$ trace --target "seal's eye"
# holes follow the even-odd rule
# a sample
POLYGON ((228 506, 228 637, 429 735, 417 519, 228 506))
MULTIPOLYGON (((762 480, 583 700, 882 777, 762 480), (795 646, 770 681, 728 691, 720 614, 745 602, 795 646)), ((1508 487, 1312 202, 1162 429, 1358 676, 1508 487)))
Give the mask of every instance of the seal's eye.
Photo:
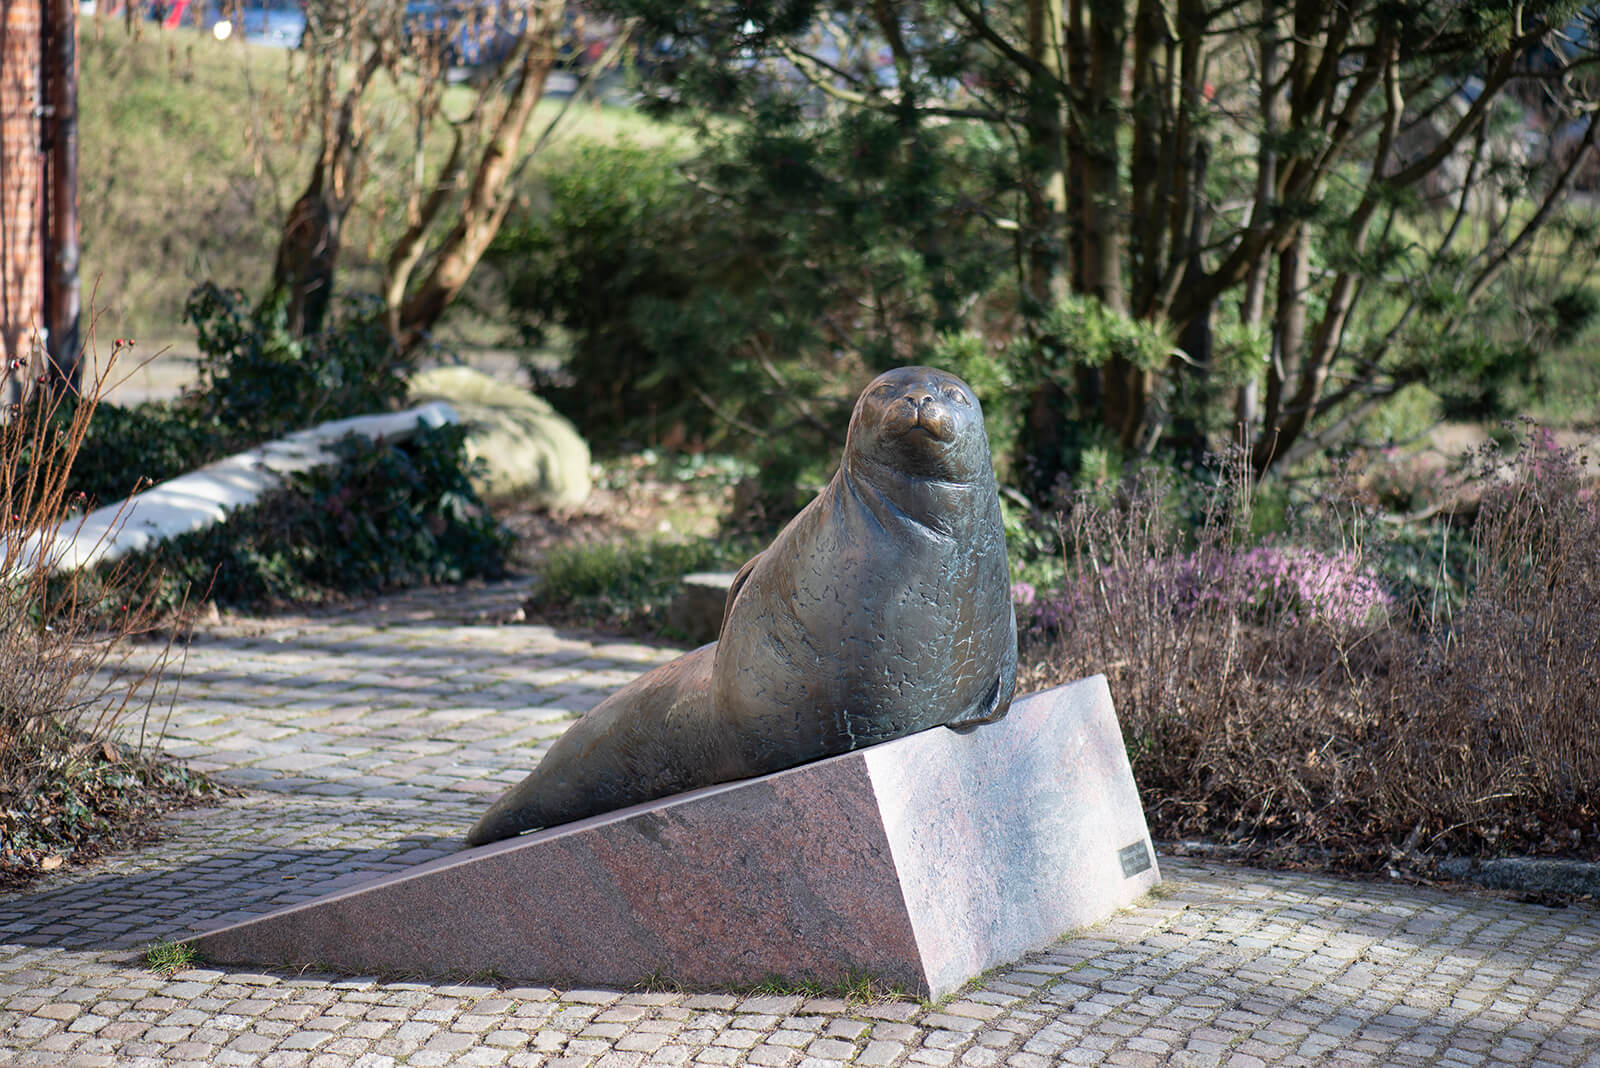
POLYGON ((898 391, 896 386, 890 383, 883 383, 872 390, 872 395, 877 398, 886 398, 892 396, 898 391))
POLYGON ((954 402, 965 406, 970 405, 970 401, 964 391, 954 386, 946 386, 943 390, 945 397, 954 402))

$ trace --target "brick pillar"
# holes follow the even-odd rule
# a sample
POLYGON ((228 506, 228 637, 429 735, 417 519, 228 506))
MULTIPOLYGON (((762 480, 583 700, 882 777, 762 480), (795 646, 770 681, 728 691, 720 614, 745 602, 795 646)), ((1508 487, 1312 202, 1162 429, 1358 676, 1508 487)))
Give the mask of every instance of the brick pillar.
POLYGON ((41 142, 43 0, 0 0, 0 354, 8 371, 12 360, 29 356, 43 317, 43 183, 44 161, 41 142))

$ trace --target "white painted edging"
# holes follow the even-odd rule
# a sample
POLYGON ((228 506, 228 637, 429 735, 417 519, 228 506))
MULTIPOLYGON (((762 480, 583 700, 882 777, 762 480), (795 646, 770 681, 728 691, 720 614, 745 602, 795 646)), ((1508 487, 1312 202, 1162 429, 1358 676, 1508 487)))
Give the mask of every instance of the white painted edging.
POLYGON ((221 522, 229 512, 255 502, 265 491, 281 484, 285 476, 331 462, 336 458, 329 446, 348 435, 399 440, 409 437, 421 426, 431 429, 457 422, 456 412, 443 402, 433 402, 407 411, 356 417, 324 423, 216 462, 153 487, 126 500, 96 510, 45 535, 33 535, 20 552, 24 568, 41 550, 57 570, 74 570, 148 548, 164 540, 221 522))

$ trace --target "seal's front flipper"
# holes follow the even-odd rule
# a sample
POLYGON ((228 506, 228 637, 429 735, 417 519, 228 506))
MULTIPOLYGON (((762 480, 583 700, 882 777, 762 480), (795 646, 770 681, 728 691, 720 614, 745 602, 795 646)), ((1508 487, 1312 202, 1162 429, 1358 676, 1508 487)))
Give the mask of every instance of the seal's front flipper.
POLYGON ((1014 674, 1010 687, 1005 686, 1005 675, 999 675, 983 701, 946 723, 947 727, 960 733, 966 733, 982 725, 998 721, 1004 717, 1009 708, 1014 690, 1014 674))
POLYGON ((984 698, 968 710, 947 721, 945 725, 951 729, 963 733, 983 724, 994 722, 1004 717, 1009 710, 1015 693, 1018 661, 1014 608, 1010 615, 1010 640, 1005 647, 1006 651, 994 683, 984 698))

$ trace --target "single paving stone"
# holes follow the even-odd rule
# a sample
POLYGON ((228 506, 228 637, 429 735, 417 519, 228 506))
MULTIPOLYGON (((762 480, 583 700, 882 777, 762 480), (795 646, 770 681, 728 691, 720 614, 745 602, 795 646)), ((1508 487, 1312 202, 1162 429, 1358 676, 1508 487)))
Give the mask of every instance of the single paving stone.
POLYGON ((276 1051, 265 1056, 261 1062, 262 1068, 303 1068, 309 1064, 311 1058, 309 1053, 294 1051, 276 1051))
POLYGON ((857 1040, 871 1029, 871 1025, 863 1021, 855 1020, 836 1020, 827 1024, 822 1033, 825 1037, 841 1039, 852 1042, 857 1040))
POLYGON ((493 1046, 517 1049, 523 1048, 529 1044, 530 1037, 527 1032, 517 1030, 497 1029, 483 1036, 485 1042, 493 1046))
POLYGON ((964 1046, 971 1041, 971 1036, 960 1032, 941 1030, 924 1033, 923 1042, 924 1046, 931 1048, 948 1050, 964 1046))
POLYGON ((844 1060, 855 1054, 855 1046, 853 1042, 837 1039, 822 1038, 811 1043, 804 1049, 808 1056, 814 1058, 838 1060, 844 1060))
POLYGON ((648 1015, 648 1007, 635 1003, 618 1004, 606 1009, 594 1018, 597 1024, 620 1024, 631 1023, 641 1019, 648 1015))
POLYGON ((333 1033, 324 1031, 306 1030, 292 1033, 283 1037, 279 1043, 279 1048, 287 1050, 307 1050, 314 1049, 333 1038, 333 1033))
POLYGON ((880 1039, 876 1039, 867 1043, 856 1057, 854 1063, 869 1066, 882 1066, 891 1064, 904 1053, 906 1046, 901 1042, 880 1039))
POLYGON ((577 1055, 592 1057, 596 1057, 610 1050, 610 1042, 599 1040, 571 1039, 566 1046, 565 1053, 570 1056, 577 1055))
POLYGON ((1049 1058, 1036 1053, 1019 1051, 1008 1056, 1004 1063, 1010 1068, 1048 1068, 1052 1062, 1049 1058))
POLYGON ((911 1063, 932 1065, 941 1068, 954 1062, 955 1056, 952 1051, 929 1048, 921 1048, 913 1051, 908 1058, 911 1063))
POLYGON ((783 1029, 769 1035, 767 1041, 774 1044, 793 1047, 803 1046, 814 1040, 815 1036, 813 1031, 783 1029))
POLYGON ((33 1015, 47 1019, 62 1021, 69 1021, 75 1018, 83 1011, 82 1006, 72 1003, 59 1002, 42 1005, 33 1010, 33 1015))
POLYGON ((758 996, 745 998, 738 1003, 739 1010, 747 1013, 770 1014, 782 1017, 792 1014, 799 1008, 804 999, 797 996, 758 996))
POLYGON ((715 1045, 730 1047, 738 1049, 749 1049, 758 1043, 763 1037, 761 1032, 738 1028, 728 1028, 717 1035, 713 1041, 715 1045))
POLYGON ((966 999, 953 1002, 943 1006, 943 1012, 953 1015, 973 1017, 982 1020, 990 1020, 1003 1014, 1004 1010, 1001 1006, 972 999, 966 999))

